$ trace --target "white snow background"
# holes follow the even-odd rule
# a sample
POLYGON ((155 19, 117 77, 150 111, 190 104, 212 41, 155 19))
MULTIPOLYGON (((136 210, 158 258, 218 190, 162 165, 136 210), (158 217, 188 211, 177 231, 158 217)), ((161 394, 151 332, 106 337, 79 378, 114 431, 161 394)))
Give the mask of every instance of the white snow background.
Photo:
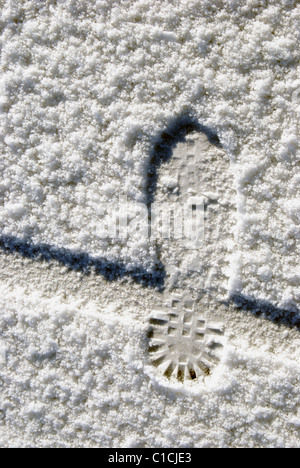
MULTIPOLYGON (((176 120, 188 115, 217 134, 231 161, 237 196, 237 221, 228 295, 240 294, 298 314, 300 299, 299 236, 300 210, 299 139, 300 87, 299 58, 300 6, 297 0, 119 0, 0 0, 0 245, 10 239, 61 249, 151 272, 156 266, 156 252, 150 243, 136 237, 124 242, 100 238, 101 202, 117 202, 121 194, 136 202, 145 202, 149 159, 156 137, 176 120)), ((17 252, 4 252, 1 268, 0 331, 0 430, 2 446, 232 446, 299 446, 299 332, 267 322, 241 317, 240 347, 229 347, 218 372, 194 394, 168 391, 150 378, 142 354, 147 313, 152 303, 141 286, 133 285, 130 299, 115 286, 68 271, 66 267, 21 258, 17 252)))

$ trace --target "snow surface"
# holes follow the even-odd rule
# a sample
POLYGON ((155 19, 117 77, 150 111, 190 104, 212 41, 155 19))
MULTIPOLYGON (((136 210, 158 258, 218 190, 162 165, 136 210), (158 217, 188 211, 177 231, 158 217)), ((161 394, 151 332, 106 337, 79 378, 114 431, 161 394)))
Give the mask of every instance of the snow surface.
MULTIPOLYGON (((300 208, 299 147, 299 52, 300 8, 297 0, 122 0, 0 0, 0 172, 0 244, 26 243, 36 248, 46 244, 48 251, 73 253, 151 272, 157 266, 157 251, 151 242, 137 236, 124 240, 103 240, 100 227, 110 216, 101 210, 102 202, 117 202, 122 195, 135 202, 146 202, 147 170, 154 145, 161 132, 188 115, 217 134, 229 158, 236 196, 237 213, 234 244, 227 293, 228 297, 240 296, 253 300, 264 300, 276 308, 298 314, 300 301, 299 239, 300 208)), ((158 293, 138 285, 118 280, 107 284, 101 276, 72 271, 55 260, 35 261, 13 252, 1 253, 0 346, 0 430, 2 446, 220 446, 299 447, 299 332, 292 328, 229 309, 228 314, 232 327, 221 365, 209 379, 187 392, 178 385, 168 389, 149 368, 144 344, 148 317, 158 293)), ((165 185, 175 183, 166 175, 165 185)))

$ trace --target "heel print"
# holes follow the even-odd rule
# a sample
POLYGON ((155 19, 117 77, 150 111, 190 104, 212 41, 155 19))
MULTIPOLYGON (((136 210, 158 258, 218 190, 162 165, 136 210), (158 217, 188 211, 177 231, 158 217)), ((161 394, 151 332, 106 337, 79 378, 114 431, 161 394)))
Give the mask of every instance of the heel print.
POLYGON ((191 380, 210 375, 213 369, 219 362, 224 343, 224 330, 222 325, 216 324, 208 323, 196 314, 194 308, 194 301, 188 300, 184 300, 180 295, 173 295, 171 301, 169 309, 165 312, 158 311, 153 313, 150 319, 149 340, 149 350, 150 360, 155 367, 165 376, 169 378, 175 377, 180 381, 191 380))

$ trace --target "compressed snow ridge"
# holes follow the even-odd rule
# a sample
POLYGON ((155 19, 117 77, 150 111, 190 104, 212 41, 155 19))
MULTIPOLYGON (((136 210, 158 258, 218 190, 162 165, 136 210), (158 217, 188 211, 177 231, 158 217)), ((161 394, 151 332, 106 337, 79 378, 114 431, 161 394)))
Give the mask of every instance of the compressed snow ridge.
POLYGON ((189 0, 152 2, 148 0, 98 1, 40 1, 38 9, 34 0, 1 1, 0 128, 1 176, 0 187, 0 231, 2 235, 28 240, 36 245, 45 244, 124 264, 129 268, 142 267, 148 271, 156 267, 156 253, 150 243, 135 236, 126 240, 109 240, 101 238, 101 229, 111 215, 98 207, 103 202, 117 203, 120 195, 127 195, 130 200, 144 202, 148 162, 155 137, 175 119, 188 114, 216 132, 231 161, 238 195, 238 217, 236 237, 238 255, 231 276, 230 294, 241 292, 248 296, 268 300, 282 307, 298 307, 300 278, 297 258, 299 254, 299 177, 296 172, 299 161, 298 135, 299 107, 299 35, 300 9, 297 0, 265 1, 209 1, 189 0))

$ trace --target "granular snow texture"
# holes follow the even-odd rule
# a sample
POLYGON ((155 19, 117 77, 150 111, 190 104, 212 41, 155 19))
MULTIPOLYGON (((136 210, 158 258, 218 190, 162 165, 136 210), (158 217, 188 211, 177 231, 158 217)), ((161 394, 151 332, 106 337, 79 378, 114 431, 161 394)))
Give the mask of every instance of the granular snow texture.
POLYGON ((126 269, 153 273, 159 264, 156 245, 133 230, 128 239, 103 238, 103 228, 112 214, 103 208, 106 202, 117 204, 122 195, 135 202, 147 202, 148 167, 156 143, 162 132, 175 127, 188 118, 215 133, 228 157, 235 193, 236 221, 226 296, 266 301, 279 310, 298 314, 300 301, 299 241, 300 205, 299 147, 300 83, 299 65, 300 7, 298 0, 101 0, 0 0, 0 245, 9 251, 1 253, 0 346, 0 433, 2 446, 78 446, 281 447, 299 447, 299 331, 232 310, 228 312, 233 324, 221 364, 210 378, 186 391, 179 386, 167 388, 148 363, 145 341, 147 321, 156 293, 136 284, 106 283, 104 279, 73 271, 69 261, 64 267, 56 261, 60 253, 120 265, 126 269), (17 245, 39 250, 46 247, 50 258, 37 261, 19 255, 17 245))
POLYGON ((232 162, 232 169, 236 175, 239 217, 237 239, 239 255, 231 284, 233 290, 271 301, 281 306, 299 305, 299 174, 298 124, 299 114, 299 51, 300 9, 297 1, 152 1, 21 1, 1 2, 1 182, 0 229, 2 234, 65 248, 124 263, 129 266, 153 267, 155 254, 144 241, 131 237, 125 245, 101 239, 101 211, 98 203, 117 200, 121 193, 136 201, 145 201, 146 170, 153 138, 176 118, 189 113, 217 133, 232 162))

